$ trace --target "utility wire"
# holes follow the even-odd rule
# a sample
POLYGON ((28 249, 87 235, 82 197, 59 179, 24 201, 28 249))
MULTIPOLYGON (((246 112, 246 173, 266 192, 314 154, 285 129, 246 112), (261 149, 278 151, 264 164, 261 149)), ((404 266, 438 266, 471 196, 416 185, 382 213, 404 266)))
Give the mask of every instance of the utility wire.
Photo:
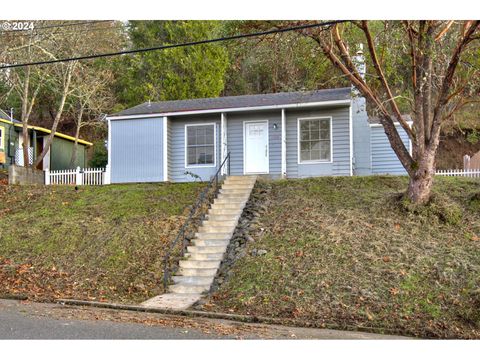
POLYGON ((4 69, 22 67, 43 65, 64 62, 68 62, 116 56, 120 55, 140 53, 161 50, 213 43, 244 38, 248 38, 267 35, 271 34, 282 33, 318 27, 324 27, 346 22, 348 20, 335 20, 337 21, 332 21, 302 25, 284 28, 276 29, 246 34, 242 34, 224 37, 174 44, 158 46, 154 47, 128 50, 116 52, 96 54, 53 60, 34 62, 16 64, 4 65, 0 66, 0 69, 4 69))

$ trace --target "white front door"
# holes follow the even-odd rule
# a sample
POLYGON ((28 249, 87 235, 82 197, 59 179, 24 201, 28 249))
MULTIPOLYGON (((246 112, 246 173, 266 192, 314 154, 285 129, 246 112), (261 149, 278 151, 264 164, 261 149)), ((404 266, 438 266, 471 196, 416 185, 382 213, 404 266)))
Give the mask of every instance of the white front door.
POLYGON ((245 152, 244 161, 245 173, 269 173, 268 134, 268 121, 256 121, 254 122, 245 122, 244 125, 245 152))

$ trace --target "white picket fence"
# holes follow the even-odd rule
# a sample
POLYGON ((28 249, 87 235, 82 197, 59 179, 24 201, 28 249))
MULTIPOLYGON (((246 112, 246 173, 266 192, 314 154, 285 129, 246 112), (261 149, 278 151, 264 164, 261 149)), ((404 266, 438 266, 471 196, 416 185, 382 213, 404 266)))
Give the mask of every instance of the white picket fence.
POLYGON ((78 166, 76 169, 56 170, 45 169, 45 184, 48 185, 104 185, 110 183, 109 178, 108 164, 106 169, 102 168, 86 168, 82 169, 78 166))
POLYGON ((450 170, 438 170, 436 171, 436 175, 447 176, 454 176, 469 177, 480 178, 480 169, 452 169, 450 170))

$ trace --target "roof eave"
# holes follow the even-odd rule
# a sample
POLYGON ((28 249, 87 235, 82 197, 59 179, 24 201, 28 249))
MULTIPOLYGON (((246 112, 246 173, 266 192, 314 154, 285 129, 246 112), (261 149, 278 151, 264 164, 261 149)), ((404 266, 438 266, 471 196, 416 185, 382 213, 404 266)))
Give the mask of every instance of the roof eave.
POLYGON ((195 110, 172 112, 166 112, 125 115, 117 115, 107 116, 107 120, 120 120, 140 118, 160 117, 171 116, 193 115, 200 114, 210 114, 214 113, 251 111, 260 110, 290 109, 295 108, 300 108, 324 106, 350 106, 351 102, 351 99, 343 99, 341 100, 335 100, 315 102, 286 104, 271 105, 247 107, 229 108, 223 108, 200 110, 195 110))
MULTIPOLYGON (((33 125, 28 125, 27 128, 30 129, 44 132, 50 134, 51 130, 41 127, 33 125)), ((74 142, 75 138, 71 136, 59 132, 55 132, 54 136, 66 139, 74 142)), ((11 121, 10 120, 0 119, 0 122, 6 123, 17 127, 23 127, 23 125, 24 124, 11 121)), ((81 139, 77 139, 77 142, 84 145, 88 146, 92 146, 94 144, 92 143, 81 139)))

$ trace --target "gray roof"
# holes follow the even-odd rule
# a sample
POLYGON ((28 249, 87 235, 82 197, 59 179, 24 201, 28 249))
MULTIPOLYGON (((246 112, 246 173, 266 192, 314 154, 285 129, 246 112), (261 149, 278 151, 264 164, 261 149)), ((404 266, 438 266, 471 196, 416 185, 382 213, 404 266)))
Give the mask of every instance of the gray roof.
POLYGON ((166 101, 146 103, 127 109, 115 114, 115 116, 138 115, 146 114, 165 113, 189 111, 255 107, 261 106, 284 105, 302 103, 308 103, 341 100, 349 100, 351 97, 351 88, 337 88, 335 89, 330 89, 300 92, 288 92, 264 94, 235 96, 184 100, 166 101))
MULTIPOLYGON (((380 122, 380 121, 379 117, 375 116, 371 117, 369 117, 368 120, 370 124, 379 124, 380 122)), ((408 122, 412 122, 413 120, 411 116, 412 115, 406 114, 402 114, 402 117, 408 122)), ((394 119, 395 123, 397 121, 395 117, 394 119)))

